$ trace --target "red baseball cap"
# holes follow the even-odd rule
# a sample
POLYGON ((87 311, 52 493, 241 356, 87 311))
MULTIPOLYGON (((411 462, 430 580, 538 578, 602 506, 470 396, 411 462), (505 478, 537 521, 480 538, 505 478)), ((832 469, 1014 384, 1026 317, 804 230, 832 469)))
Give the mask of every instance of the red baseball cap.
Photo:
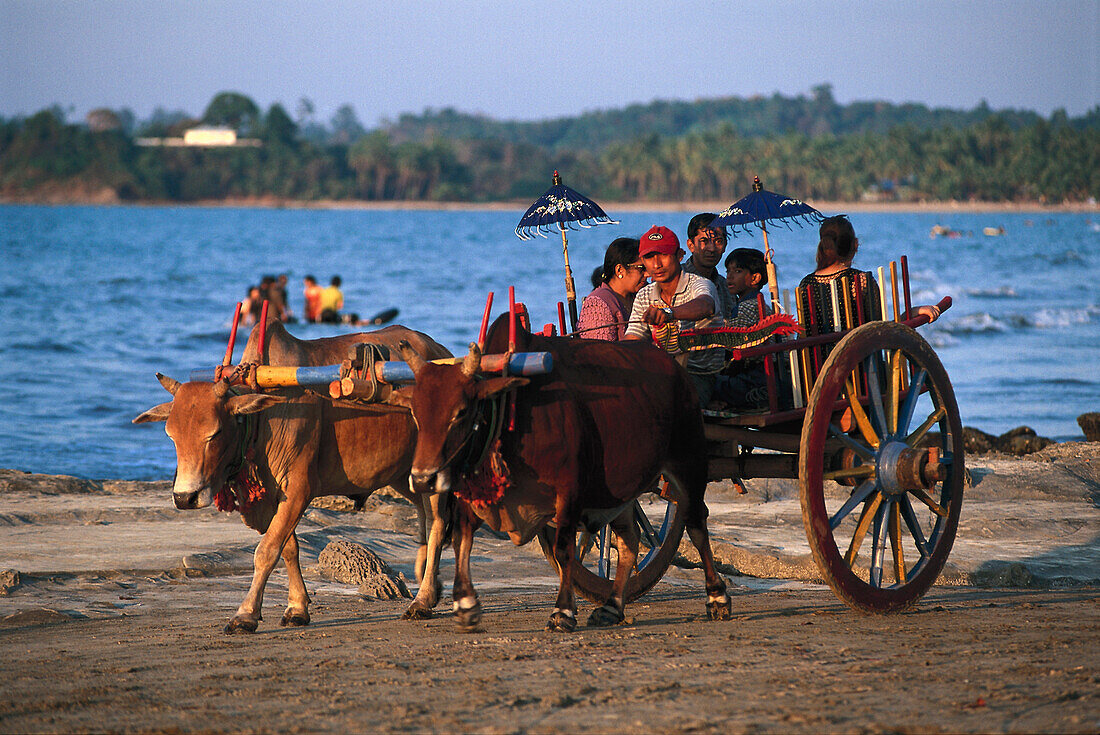
POLYGON ((675 233, 667 227, 654 225, 640 238, 639 253, 639 258, 655 252, 667 255, 674 255, 680 248, 680 243, 675 233))

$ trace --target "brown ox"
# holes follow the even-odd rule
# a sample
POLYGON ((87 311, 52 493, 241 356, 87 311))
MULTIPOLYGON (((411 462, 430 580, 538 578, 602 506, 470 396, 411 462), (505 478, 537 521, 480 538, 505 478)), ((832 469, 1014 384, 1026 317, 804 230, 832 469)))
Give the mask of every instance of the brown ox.
MULTIPOLYGON (((235 395, 224 381, 216 384, 198 382, 182 383, 157 375, 174 399, 136 416, 133 422, 166 421, 166 432, 176 445, 177 467, 173 488, 174 504, 181 509, 205 508, 214 500, 251 443, 257 477, 266 492, 255 504, 241 503, 243 521, 264 535, 254 553, 254 574, 249 592, 225 630, 254 632, 260 620, 264 586, 281 554, 288 570, 289 594, 282 625, 307 625, 309 600, 300 569, 296 525, 312 498, 327 495, 364 496, 388 484, 413 499, 420 519, 417 563, 418 593, 406 616, 428 618, 439 597, 438 564, 444 529, 437 498, 412 497, 407 479, 416 435, 414 422, 406 411, 384 406, 359 406, 341 402, 335 403, 300 389, 284 391, 282 395, 252 394, 235 395), (430 531, 425 529, 428 514, 432 519, 430 531)), ((395 325, 376 331, 306 341, 293 338, 278 321, 269 322, 263 362, 272 365, 320 366, 340 363, 353 345, 366 341, 395 349, 400 341, 411 341, 434 358, 449 356, 449 352, 426 335, 395 325)), ((258 326, 251 334, 241 361, 259 362, 258 326)))
MULTIPOLYGON (((708 616, 728 620, 731 605, 724 582, 715 570, 706 524, 707 509, 703 501, 708 469, 702 420, 687 373, 667 354, 643 342, 619 343, 544 337, 519 330, 518 351, 547 351, 553 355, 553 371, 546 376, 480 378, 477 373, 481 353, 474 344, 462 365, 440 366, 420 360, 414 348, 404 347, 402 353, 415 370, 416 384, 407 400, 419 427, 418 440, 411 470, 414 490, 442 492, 463 481, 451 463, 462 452, 474 425, 478 423, 479 403, 515 388, 515 429, 502 431, 500 456, 508 467, 511 483, 498 503, 463 503, 458 513, 454 599, 460 627, 474 628, 480 620, 480 606, 468 572, 473 534, 482 521, 507 534, 518 545, 528 542, 544 525, 556 526, 554 553, 561 579, 557 601, 547 629, 568 632, 576 627, 576 609, 571 580, 577 523, 583 519, 610 519, 617 532, 618 564, 612 594, 588 619, 588 625, 610 625, 623 620, 626 582, 638 556, 638 529, 617 511, 653 486, 661 475, 669 479, 685 506, 687 531, 702 558, 706 579, 708 616)), ((499 319, 488 337, 486 352, 505 352, 507 332, 499 319)))

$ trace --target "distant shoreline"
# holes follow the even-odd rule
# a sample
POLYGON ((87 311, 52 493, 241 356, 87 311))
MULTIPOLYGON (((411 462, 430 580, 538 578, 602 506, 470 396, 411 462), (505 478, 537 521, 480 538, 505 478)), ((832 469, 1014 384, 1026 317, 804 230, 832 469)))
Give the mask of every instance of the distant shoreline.
MULTIPOLYGON (((408 200, 396 201, 297 200, 272 197, 248 197, 186 202, 164 200, 148 201, 123 201, 105 192, 100 195, 24 198, 0 197, 1 205, 164 207, 349 210, 488 211, 525 211, 531 202, 525 201, 465 202, 414 201, 408 200)), ((985 202, 965 201, 885 202, 849 202, 811 201, 812 206, 825 213, 970 214, 1000 214, 1100 213, 1100 203, 1081 202, 1077 203, 1044 204, 1039 202, 985 202)), ((641 201, 623 202, 605 201, 600 204, 613 215, 615 211, 693 213, 707 211, 719 212, 729 206, 731 202, 709 201, 641 201)))

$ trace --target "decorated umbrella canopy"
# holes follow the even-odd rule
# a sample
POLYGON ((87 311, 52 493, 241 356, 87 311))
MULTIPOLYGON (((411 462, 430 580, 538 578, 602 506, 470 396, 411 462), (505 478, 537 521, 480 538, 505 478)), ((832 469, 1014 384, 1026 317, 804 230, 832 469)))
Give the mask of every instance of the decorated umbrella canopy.
POLYGON ((763 233, 769 290, 771 295, 773 310, 778 311, 779 298, 775 267, 772 258, 772 251, 768 242, 767 222, 777 221, 788 226, 793 221, 801 226, 820 222, 824 217, 819 211, 799 200, 777 194, 764 189, 759 177, 754 177, 753 191, 719 214, 710 225, 714 227, 730 227, 735 234, 739 229, 751 233, 750 225, 755 225, 763 233))
POLYGON ((549 231, 559 231, 562 239, 566 274, 565 279, 571 326, 575 331, 578 316, 577 312, 575 287, 569 262, 567 229, 586 228, 601 224, 620 224, 610 219, 596 203, 562 184, 560 174, 555 169, 552 187, 536 200, 524 214, 515 230, 516 235, 523 241, 537 236, 546 237, 549 231))

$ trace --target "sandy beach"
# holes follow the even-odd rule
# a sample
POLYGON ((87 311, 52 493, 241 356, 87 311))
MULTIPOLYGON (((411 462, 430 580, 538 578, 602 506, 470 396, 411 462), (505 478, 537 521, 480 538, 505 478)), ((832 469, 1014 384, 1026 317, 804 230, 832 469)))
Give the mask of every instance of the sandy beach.
POLYGON ((377 493, 362 513, 342 499, 323 500, 308 510, 299 529, 314 620, 308 628, 279 628, 287 577, 277 569, 265 600, 265 619, 256 635, 227 637, 220 632, 246 590, 256 535, 228 513, 174 510, 168 483, 97 482, 0 470, 0 523, 5 529, 0 624, 6 696, 0 704, 0 731, 405 731, 550 732, 570 729, 734 732, 901 731, 1097 731, 1100 718, 1100 444, 1070 442, 1021 458, 992 454, 967 458, 973 484, 967 489, 958 539, 942 578, 916 609, 901 615, 870 617, 850 611, 819 582, 801 526, 796 485, 792 481, 754 480, 743 497, 721 482, 707 489, 716 553, 734 592, 734 621, 706 622, 700 572, 681 558, 654 590, 629 608, 623 625, 562 636, 543 632, 557 580, 538 548, 480 536, 474 546, 474 575, 486 613, 483 633, 459 634, 449 608, 450 550, 444 552, 445 599, 430 622, 400 621, 407 600, 365 599, 354 586, 325 579, 317 565, 318 553, 334 539, 363 543, 411 580, 413 508, 391 496, 377 493))

